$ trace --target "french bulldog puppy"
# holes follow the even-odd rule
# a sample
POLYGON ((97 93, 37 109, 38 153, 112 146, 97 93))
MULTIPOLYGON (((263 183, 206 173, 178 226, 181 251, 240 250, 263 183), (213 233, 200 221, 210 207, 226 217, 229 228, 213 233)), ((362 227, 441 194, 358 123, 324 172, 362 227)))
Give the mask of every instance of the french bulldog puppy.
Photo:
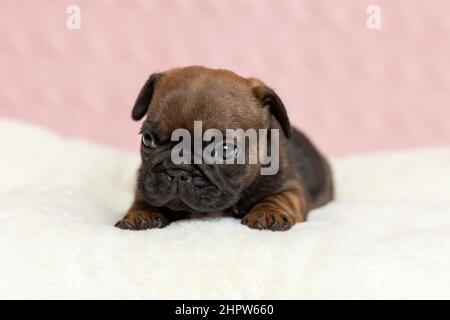
MULTIPOLYGON (((173 221, 192 217, 226 215, 241 219, 242 224, 254 229, 266 229, 274 231, 289 230, 294 224, 305 221, 309 211, 333 200, 333 184, 331 170, 327 161, 304 134, 291 127, 287 113, 282 101, 274 91, 258 79, 241 77, 230 71, 193 66, 175 69, 151 75, 142 88, 132 110, 132 119, 139 120, 146 117, 142 127, 141 155, 142 164, 139 170, 134 202, 122 220, 115 224, 121 229, 140 230, 165 227, 173 221), (195 124, 201 121, 203 130, 214 129, 224 132, 228 129, 254 130, 267 133, 267 137, 278 137, 277 146, 278 170, 273 174, 261 174, 261 169, 264 165, 261 160, 251 163, 173 163, 173 151, 178 142, 172 139, 173 132, 178 129, 193 133, 195 124), (272 134, 273 130, 281 130, 279 135, 272 134)), ((223 154, 235 156, 236 144, 221 141, 219 148, 223 147, 223 154)), ((275 142, 267 138, 267 147, 250 145, 244 156, 248 161, 248 152, 257 148, 267 152, 275 142)))

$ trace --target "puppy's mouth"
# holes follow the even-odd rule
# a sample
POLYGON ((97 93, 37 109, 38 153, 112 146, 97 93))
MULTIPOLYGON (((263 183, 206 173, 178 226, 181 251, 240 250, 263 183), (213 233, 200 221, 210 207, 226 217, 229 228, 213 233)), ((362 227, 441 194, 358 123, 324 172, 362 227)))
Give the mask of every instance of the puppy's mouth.
POLYGON ((213 184, 206 178, 200 175, 194 174, 192 176, 184 177, 173 177, 169 175, 168 179, 170 184, 173 185, 173 188, 177 196, 183 197, 187 192, 196 191, 203 193, 213 192, 218 190, 217 186, 213 184))
POLYGON ((220 192, 218 188, 207 179, 200 175, 194 174, 194 175, 182 178, 176 177, 170 179, 172 193, 166 198, 165 206, 175 211, 185 210, 191 212, 206 212, 212 209, 211 201, 215 196, 220 198, 220 192))

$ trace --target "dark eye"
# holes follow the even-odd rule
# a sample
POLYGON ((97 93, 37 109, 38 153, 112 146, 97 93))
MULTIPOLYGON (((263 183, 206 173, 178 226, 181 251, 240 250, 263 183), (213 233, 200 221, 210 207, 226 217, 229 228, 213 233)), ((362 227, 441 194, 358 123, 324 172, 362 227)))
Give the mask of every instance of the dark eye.
POLYGON ((155 148, 156 146, 155 140, 154 139, 152 135, 148 133, 143 133, 142 136, 142 143, 145 147, 150 148, 155 148))
POLYGON ((228 161, 233 160, 237 157, 238 153, 238 148, 234 143, 228 142, 224 142, 222 146, 222 150, 217 150, 216 154, 216 158, 217 156, 222 158, 222 160, 228 161))

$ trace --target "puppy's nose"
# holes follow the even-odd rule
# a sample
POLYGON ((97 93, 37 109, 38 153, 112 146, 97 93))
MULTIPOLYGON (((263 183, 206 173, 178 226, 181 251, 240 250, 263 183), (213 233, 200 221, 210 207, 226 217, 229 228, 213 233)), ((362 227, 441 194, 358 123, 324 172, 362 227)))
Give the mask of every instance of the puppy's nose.
POLYGON ((175 169, 166 170, 166 173, 173 179, 177 179, 185 181, 190 181, 191 178, 190 173, 190 172, 183 169, 177 168, 173 168, 175 169))

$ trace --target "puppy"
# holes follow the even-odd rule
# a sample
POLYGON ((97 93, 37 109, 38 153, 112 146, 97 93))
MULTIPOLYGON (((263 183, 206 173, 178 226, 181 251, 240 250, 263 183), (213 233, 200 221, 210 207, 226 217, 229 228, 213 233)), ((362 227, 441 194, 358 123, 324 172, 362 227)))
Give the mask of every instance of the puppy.
MULTIPOLYGON (((141 157, 142 164, 139 170, 134 202, 122 220, 116 222, 116 227, 123 229, 140 230, 165 227, 172 221, 191 217, 224 215, 238 217, 249 228, 282 231, 290 229, 294 224, 305 221, 309 211, 325 204, 333 199, 333 182, 329 164, 304 134, 291 127, 285 107, 276 93, 262 82, 254 78, 243 78, 230 71, 193 66, 151 75, 141 90, 132 111, 132 118, 137 121, 147 116, 142 127, 141 157), (171 157, 176 142, 171 139, 172 132, 181 128, 192 133, 195 121, 200 121, 205 129, 213 128, 223 131, 228 128, 259 129, 281 130, 278 147, 279 170, 274 174, 266 175, 261 174, 262 162, 239 164, 174 163, 171 157)), ((233 154, 234 144, 223 144, 225 152, 233 154)), ((273 141, 268 141, 268 149, 273 141)))

